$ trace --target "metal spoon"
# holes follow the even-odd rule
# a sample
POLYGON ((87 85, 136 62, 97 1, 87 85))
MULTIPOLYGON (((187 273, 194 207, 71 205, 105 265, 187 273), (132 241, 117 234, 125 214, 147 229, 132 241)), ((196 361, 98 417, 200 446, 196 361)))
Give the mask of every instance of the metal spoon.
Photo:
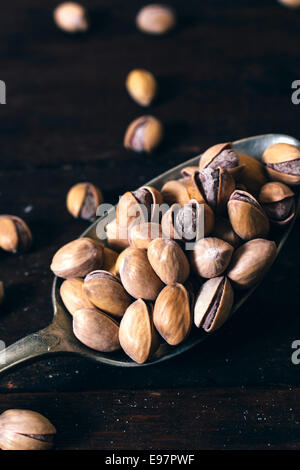
MULTIPOLYGON (((54 354, 66 354, 70 353, 91 359, 95 361, 121 367, 139 367, 157 363, 174 357, 188 350, 208 337, 207 333, 200 331, 193 331, 186 341, 175 347, 171 347, 167 343, 163 343, 152 358, 145 364, 140 365, 134 362, 121 351, 113 353, 100 353, 86 347, 75 338, 72 331, 72 318, 62 304, 59 293, 59 281, 55 276, 52 289, 52 299, 54 310, 53 321, 49 326, 18 341, 0 352, 0 373, 6 371, 15 366, 25 362, 54 354)), ((240 152, 250 155, 259 160, 266 148, 272 144, 282 142, 300 146, 300 142, 294 138, 286 135, 276 134, 269 134, 244 139, 234 142, 234 148, 240 152)), ((160 175, 146 184, 160 189, 166 181, 178 178, 183 167, 198 164, 199 155, 160 175)), ((293 226, 293 221, 277 240, 277 256, 285 242, 293 226)), ((232 314, 240 307, 256 288, 256 286, 239 297, 234 306, 232 314)), ((95 237, 96 225, 102 219, 97 219, 81 236, 95 237)), ((300 199, 297 194, 297 212, 300 207, 300 199)), ((108 214, 105 218, 105 222, 109 223, 109 217, 113 214, 108 214)))

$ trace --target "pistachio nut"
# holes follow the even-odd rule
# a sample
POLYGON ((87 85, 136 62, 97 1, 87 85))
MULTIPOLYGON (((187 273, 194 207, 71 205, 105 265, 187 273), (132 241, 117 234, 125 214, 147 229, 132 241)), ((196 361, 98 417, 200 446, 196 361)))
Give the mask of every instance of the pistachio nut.
POLYGON ((122 258, 120 266, 120 277, 123 285, 127 292, 133 297, 137 299, 140 298, 147 300, 155 300, 157 296, 163 287, 163 283, 162 282, 153 269, 147 257, 147 251, 145 250, 133 248, 128 248, 125 255, 122 258))
POLYGON ((128 235, 128 228, 125 226, 123 227, 118 224, 116 219, 113 220, 113 221, 107 224, 105 228, 107 240, 107 242, 110 248, 119 252, 129 246, 128 235))
POLYGON ((105 313, 94 308, 83 308, 76 311, 73 316, 73 332, 77 339, 86 346, 100 352, 112 352, 120 349, 119 336, 119 325, 115 320, 105 313))
POLYGON ((115 276, 116 274, 119 278, 120 276, 120 268, 122 261, 123 257, 126 256, 127 252, 129 252, 131 247, 127 247, 120 253, 117 259, 115 267, 115 276))
POLYGON ((94 185, 90 183, 78 183, 71 188, 68 193, 66 203, 68 211, 76 218, 80 218, 91 221, 96 219, 96 212, 98 207, 103 201, 103 197, 100 190, 94 185))
POLYGON ((119 340, 122 348, 131 359, 138 363, 144 363, 152 356, 159 346, 159 339, 153 323, 153 308, 152 304, 146 303, 143 299, 138 299, 128 307, 120 323, 119 334, 119 340))
POLYGON ((294 218, 295 214, 295 196, 293 191, 287 186, 283 183, 279 182, 269 182, 264 185, 261 189, 259 196, 259 201, 266 213, 272 223, 279 225, 284 225, 290 222, 294 218))
POLYGON ((177 283, 168 285, 161 291, 156 300, 154 307, 153 318, 154 324, 157 330, 167 343, 175 346, 182 342, 188 335, 190 331, 192 323, 191 308, 191 299, 187 290, 182 284, 177 283))
POLYGON ((31 247, 32 243, 32 235, 30 230, 28 226, 23 219, 13 215, 2 215, 0 218, 0 248, 6 251, 14 253, 27 251, 31 247))
POLYGON ((89 28, 89 24, 87 12, 85 8, 81 5, 77 3, 73 2, 64 2, 56 7, 54 11, 54 19, 58 27, 67 32, 70 33, 84 32, 89 28))
POLYGON ((111 248, 105 247, 103 249, 103 262, 102 269, 111 273, 112 274, 117 274, 116 269, 116 265, 119 254, 114 250, 111 249, 111 248))
MULTIPOLYGON (((190 200, 188 204, 186 204, 178 210, 165 214, 165 223, 166 227, 164 229, 164 224, 162 219, 163 232, 167 237, 168 235, 166 231, 168 219, 172 221, 173 219, 173 225, 178 239, 182 239, 186 241, 193 241, 203 235, 205 236, 209 235, 213 228, 214 222, 214 214, 211 208, 204 202, 200 204, 195 200, 190 200)), ((170 238, 174 238, 172 235, 170 238)))
POLYGON ((189 263, 185 254, 179 245, 173 240, 161 238, 157 238, 150 242, 147 253, 148 259, 155 272, 163 282, 165 284, 184 283, 188 278, 190 271, 189 263))
POLYGON ((56 276, 66 278, 83 277, 91 271, 102 267, 103 261, 103 247, 101 243, 95 240, 85 237, 83 237, 68 243, 58 250, 54 256, 50 267, 56 276))
POLYGON ((79 278, 71 278, 65 280, 62 284, 60 288, 60 295, 63 302, 66 308, 72 316, 77 309, 78 310, 82 308, 93 308, 94 306, 89 300, 83 291, 83 279, 79 278))
POLYGON ((136 20, 136 25, 142 32, 155 35, 160 35, 164 34, 168 32, 175 27, 176 23, 176 15, 174 10, 170 7, 165 5, 159 4, 151 4, 142 8, 138 13, 136 20))
POLYGON ((126 87, 129 94, 136 102, 142 106, 149 106, 153 100, 157 92, 157 82, 153 74, 147 70, 141 69, 135 69, 130 72, 127 77, 126 82, 126 87))
POLYGON ((261 237, 266 237, 269 231, 269 220, 263 209, 256 199, 248 192, 239 190, 235 190, 230 197, 228 204, 228 215, 233 229, 238 236, 244 240, 249 240, 261 237))
POLYGON ((225 241, 231 245, 235 248, 240 245, 241 241, 241 240, 237 234, 233 230, 229 220, 228 219, 223 217, 220 217, 216 219, 216 220, 211 236, 225 241))
POLYGON ((227 268, 231 260, 234 249, 230 244, 223 240, 212 237, 209 237, 198 240, 195 244, 194 249, 191 253, 191 262, 193 267, 197 274, 204 278, 212 278, 220 276, 227 268))
POLYGON ((163 137, 163 126, 161 122, 156 118, 150 115, 145 115, 138 118, 133 121, 128 127, 125 134, 124 139, 124 145, 126 148, 138 153, 144 152, 151 153, 160 143, 163 137))
POLYGON ((222 168, 227 170, 235 177, 239 175, 243 167, 240 163, 238 154, 234 149, 232 143, 228 142, 215 145, 211 147, 204 152, 200 158, 199 167, 200 171, 208 167, 213 169, 222 168))
POLYGON ((264 166, 259 160, 255 158, 245 154, 240 153, 239 156, 240 165, 243 167, 242 170, 238 176, 237 185, 239 189, 242 189, 242 186, 245 186, 244 190, 248 190, 252 194, 257 194, 262 186, 267 182, 266 174, 264 166))
POLYGON ((230 314, 234 298, 234 294, 229 280, 224 276, 223 276, 210 279, 203 284, 196 299, 194 311, 194 322, 197 327, 201 327, 208 333, 212 332, 220 328, 225 322, 230 314))
POLYGON ((125 311, 132 301, 132 300, 122 285, 119 278, 109 272, 101 270, 91 271, 85 278, 83 286, 83 292, 94 305, 101 310, 117 317, 122 317, 125 311))
POLYGON ((5 450, 49 450, 53 445, 53 441, 56 433, 56 429, 46 417, 34 411, 18 409, 11 409, 4 412, 0 415, 0 449, 5 450))
POLYGON ((153 239, 162 237, 162 230, 161 225, 156 223, 149 222, 147 223, 143 223, 135 225, 130 229, 129 236, 129 242, 131 247, 136 248, 147 249, 150 243, 153 239))
POLYGON ((188 203, 190 199, 187 189, 186 179, 182 179, 178 180, 171 180, 165 183, 161 189, 161 193, 163 197, 164 202, 170 206, 173 204, 177 203, 180 205, 184 205, 188 203))
POLYGON ((235 251, 227 275, 235 284, 238 288, 250 288, 260 280, 273 262, 276 256, 276 244, 272 241, 271 241, 260 238, 246 242, 235 251))
POLYGON ((300 149, 293 145, 282 143, 274 144, 268 147, 263 154, 262 158, 266 166, 266 169, 270 178, 276 181, 280 181, 289 185, 300 185, 300 149))

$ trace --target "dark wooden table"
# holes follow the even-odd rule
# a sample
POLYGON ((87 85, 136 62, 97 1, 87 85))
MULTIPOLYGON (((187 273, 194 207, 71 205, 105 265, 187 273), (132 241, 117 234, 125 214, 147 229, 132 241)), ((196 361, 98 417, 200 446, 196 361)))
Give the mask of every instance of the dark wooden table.
MULTIPOLYGON (((88 179, 102 188, 106 201, 113 202, 128 188, 135 188, 156 175, 217 142, 271 132, 287 133, 299 138, 300 107, 291 103, 291 82, 300 78, 299 49, 300 12, 283 7, 275 0, 188 0, 173 1, 180 17, 177 30, 163 38, 152 38, 137 32, 134 22, 136 12, 144 2, 116 0, 85 1, 91 12, 92 28, 88 34, 77 37, 64 34, 53 25, 52 12, 56 0, 11 0, 1 5, 0 26, 0 78, 7 84, 7 104, 0 107, 0 212, 17 214, 29 222, 36 241, 31 252, 20 257, 1 253, 1 278, 6 285, 7 301, 1 309, 0 338, 8 344, 48 324, 52 316, 50 259, 58 247, 80 234, 87 226, 85 222, 72 219, 65 209, 65 196, 71 184, 88 179), (127 72, 136 67, 148 68, 157 76, 160 84, 160 96, 149 110, 166 124, 166 138, 159 152, 146 158, 127 153, 122 146, 123 132, 130 121, 145 112, 127 96, 124 85, 127 72)), ((170 362, 147 368, 126 370, 99 365, 71 356, 46 359, 16 370, 0 378, 0 411, 14 407, 34 409, 47 415, 58 428, 57 449, 296 449, 300 441, 300 367, 291 363, 292 342, 300 337, 299 279, 300 254, 299 245, 300 225, 299 221, 272 271, 256 293, 229 323, 207 342, 170 362)))

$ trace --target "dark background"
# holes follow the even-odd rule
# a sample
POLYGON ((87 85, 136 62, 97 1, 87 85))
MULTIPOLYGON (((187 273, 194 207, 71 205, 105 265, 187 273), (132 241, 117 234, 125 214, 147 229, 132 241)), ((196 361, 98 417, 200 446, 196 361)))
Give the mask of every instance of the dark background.
MULTIPOLYGON (((6 285, 7 301, 1 308, 0 338, 8 344, 47 325, 52 317, 50 260, 57 248, 79 235, 87 226, 85 222, 72 219, 65 209, 65 195, 72 184, 87 179, 100 187, 107 202, 114 202, 126 189, 133 189, 165 170, 193 156, 213 144, 271 132, 285 133, 299 138, 300 107, 291 103, 291 82, 300 78, 299 49, 300 10, 291 10, 272 0, 187 0, 169 1, 178 11, 179 25, 169 36, 157 38, 143 35, 136 30, 134 20, 142 1, 109 0, 84 2, 91 12, 92 28, 86 35, 70 36, 57 29, 52 20, 52 11, 57 2, 48 0, 11 0, 1 4, 0 27, 0 78, 7 84, 7 104, 0 107, 0 212, 22 216, 29 224, 36 239, 32 251, 22 257, 1 253, 1 278, 6 285), (123 150, 122 139, 128 122, 146 112, 129 98, 124 86, 126 75, 132 68, 150 69, 158 77, 160 92, 155 103, 146 111, 160 118, 165 124, 166 138, 159 151, 151 156, 137 156, 123 150)), ((74 357, 53 357, 21 368, 0 378, 0 411, 10 408, 30 408, 44 413, 58 428, 57 449, 293 449, 300 446, 300 367, 291 363, 292 342, 300 337, 299 282, 300 262, 299 240, 300 226, 299 221, 272 271, 256 293, 222 329, 208 341, 172 361, 143 369, 125 370, 99 365, 74 357)))

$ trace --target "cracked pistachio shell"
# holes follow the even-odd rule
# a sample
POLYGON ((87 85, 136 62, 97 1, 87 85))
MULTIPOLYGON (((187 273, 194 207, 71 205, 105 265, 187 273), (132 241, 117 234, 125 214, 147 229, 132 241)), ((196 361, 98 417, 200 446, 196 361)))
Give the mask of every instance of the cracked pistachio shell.
POLYGON ((238 236, 244 240, 249 240, 261 237, 266 237, 269 231, 269 221, 267 216, 263 209, 256 199, 249 193, 245 191, 237 190, 232 193, 228 202, 228 215, 233 229, 238 236))
POLYGON ((160 35, 164 34, 168 32, 174 28, 176 24, 176 16, 175 12, 171 7, 161 4, 151 4, 142 8, 138 13, 136 19, 136 25, 142 32, 155 35, 160 35))
POLYGON ((116 276, 106 271, 101 270, 97 270, 89 273, 85 278, 83 286, 83 292, 94 306, 105 312, 117 317, 122 317, 126 309, 131 304, 132 300, 122 285, 120 279, 116 276))
POLYGON ((204 283, 201 287, 195 303, 194 314, 194 322, 197 327, 201 327, 208 333, 212 332, 220 328, 226 321, 230 314, 234 298, 233 290, 229 280, 223 276, 210 279, 204 283))
POLYGON ((209 148, 201 155, 199 165, 199 171, 209 167, 215 169, 220 167, 224 168, 230 172, 236 178, 241 172, 243 167, 240 163, 238 155, 233 148, 232 143, 228 142, 215 145, 209 148))
POLYGON ((83 291, 83 279, 79 278, 72 278, 65 280, 62 284, 60 288, 60 295, 63 302, 66 308, 72 316, 77 309, 78 310, 82 308, 93 308, 94 306, 89 300, 83 291))
POLYGON ((184 205, 188 203, 190 199, 189 194, 187 188, 186 179, 182 179, 180 180, 171 180, 165 183, 162 188, 161 193, 163 197, 164 202, 170 206, 176 203, 181 204, 179 205, 184 205))
POLYGON ((259 196, 259 201, 269 218, 272 223, 279 225, 284 225, 290 222, 294 218, 295 214, 295 195, 293 191, 287 186, 283 183, 279 182, 269 182, 264 185, 261 189, 259 196))
POLYGON ((32 235, 30 230, 28 226, 23 219, 16 216, 10 215, 2 215, 0 218, 0 248, 6 251, 14 253, 27 251, 31 247, 32 243, 32 235))
POLYGON ((103 261, 103 247, 101 243, 95 240, 84 237, 75 240, 65 245, 57 251, 52 260, 51 267, 50 267, 56 276, 66 278, 83 277, 91 271, 95 269, 101 268, 103 261))
POLYGON ((127 292, 133 297, 137 299, 140 298, 147 300, 155 300, 157 296, 163 287, 163 283, 162 282, 153 269, 148 259, 146 250, 132 248, 128 248, 121 261, 120 268, 120 277, 123 285, 127 292))
POLYGON ((11 409, 4 412, 0 415, 0 448, 3 450, 48 450, 53 446, 53 442, 56 432, 55 428, 48 419, 39 413, 29 410, 15 409, 11 409))
POLYGON ((58 27, 67 32, 70 33, 85 32, 89 27, 89 23, 86 9, 81 5, 77 3, 73 2, 64 2, 56 7, 54 11, 54 20, 58 27))
POLYGON ((124 315, 120 323, 119 336, 120 343, 122 348, 131 359, 138 363, 144 363, 152 356, 159 346, 159 337, 154 327, 152 315, 153 315, 153 305, 146 303, 143 299, 138 299, 129 306, 124 315))
POLYGON ((151 223, 143 223, 135 225, 130 229, 129 236, 129 242, 131 247, 136 248, 147 249, 152 240, 158 238, 162 238, 162 229, 160 224, 149 222, 151 223))
POLYGON ((118 224, 116 219, 113 220, 113 221, 106 225, 105 230, 106 232, 107 242, 110 248, 119 252, 125 249, 125 248, 129 246, 128 235, 127 227, 123 227, 118 224))
POLYGON ((152 241, 149 246, 147 251, 148 259, 152 267, 164 284, 183 283, 187 280, 190 272, 189 262, 185 254, 179 245, 173 240, 161 238, 157 238, 152 241))
POLYGON ((276 256, 276 244, 272 241, 261 239, 254 239, 244 244, 237 249, 234 254, 227 274, 230 280, 234 282, 237 287, 242 288, 250 288, 260 280, 273 262, 276 256))
POLYGON ((191 254, 191 261, 195 271, 200 276, 204 278, 212 278, 220 276, 227 268, 231 260, 234 249, 230 244, 220 239, 212 237, 207 237, 197 241, 191 254))
POLYGON ((157 92, 157 83, 155 78, 153 74, 147 70, 141 69, 135 69, 130 72, 127 77, 126 82, 126 87, 129 94, 136 102, 142 106, 149 106, 154 98, 157 92))
POLYGON ((177 283, 168 285, 161 291, 156 300, 154 307, 153 318, 154 324, 157 330, 169 345, 177 345, 183 341, 188 335, 190 331, 192 322, 191 310, 189 294, 186 288, 181 284, 177 283))
POLYGON ((68 210, 73 217, 93 221, 96 217, 96 212, 98 207, 103 201, 103 197, 101 191, 94 185, 90 183, 84 182, 86 183, 79 183, 73 186, 69 191, 67 195, 66 205, 68 210))
POLYGON ((280 181, 289 185, 300 185, 300 149, 293 145, 282 143, 277 144, 274 144, 268 147, 263 154, 262 158, 266 166, 266 169, 271 180, 280 181))
POLYGON ((262 186, 267 182, 265 167, 260 161, 255 158, 245 154, 239 154, 239 159, 240 163, 243 167, 242 171, 238 176, 238 185, 240 190, 244 185, 251 194, 257 194, 262 186))
POLYGON ((73 330, 74 334, 79 341, 90 348, 100 352, 112 352, 120 349, 119 338, 119 326, 117 322, 107 314, 94 308, 83 308, 75 312, 73 316, 73 330))
POLYGON ((133 121, 128 127, 125 134, 124 139, 124 145, 126 148, 138 153, 144 152, 151 153, 160 143, 163 137, 163 125, 158 119, 153 116, 149 115, 145 115, 138 118, 133 121))

